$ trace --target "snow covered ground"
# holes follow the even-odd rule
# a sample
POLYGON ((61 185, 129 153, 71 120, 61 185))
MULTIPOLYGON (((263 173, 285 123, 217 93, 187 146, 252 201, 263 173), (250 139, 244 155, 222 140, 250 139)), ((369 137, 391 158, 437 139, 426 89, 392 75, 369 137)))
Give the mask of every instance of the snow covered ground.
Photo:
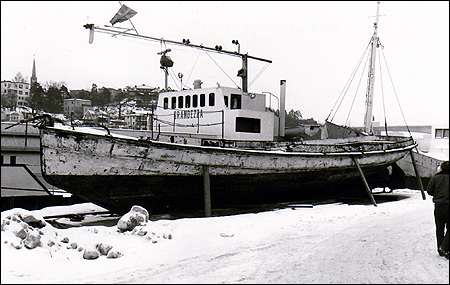
MULTIPOLYGON (((379 202, 377 208, 372 205, 325 204, 308 208, 287 208, 264 212, 205 218, 160 219, 139 227, 141 234, 128 232, 120 233, 116 226, 86 226, 58 229, 48 224, 41 229, 41 245, 33 249, 15 249, 10 242, 14 238, 10 230, 1 231, 1 283, 8 283, 412 283, 449 284, 449 261, 438 255, 436 248, 433 204, 430 195, 423 201, 420 190, 400 189, 388 194, 400 197, 399 201, 379 202), (93 260, 83 259, 83 252, 69 247, 74 241, 78 247, 88 248, 100 243, 107 244, 124 255, 119 258, 108 258, 103 255, 93 260), (46 245, 52 240, 56 242, 52 247, 46 245), (61 242, 68 237, 68 243, 61 242)), ((56 214, 62 210, 67 211, 68 206, 47 208, 30 212, 36 216, 56 214)), ((97 207, 90 203, 69 206, 72 211, 86 211, 97 207)), ((9 216, 21 209, 12 209, 1 213, 2 222, 9 216)))

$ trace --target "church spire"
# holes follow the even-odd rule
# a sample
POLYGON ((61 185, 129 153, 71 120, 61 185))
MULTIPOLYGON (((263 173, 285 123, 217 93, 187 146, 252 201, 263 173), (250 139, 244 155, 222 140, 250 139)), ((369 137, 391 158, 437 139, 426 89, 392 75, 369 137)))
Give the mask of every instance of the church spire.
POLYGON ((31 87, 35 85, 37 83, 36 70, 35 62, 35 58, 33 56, 33 62, 32 73, 30 85, 31 87))

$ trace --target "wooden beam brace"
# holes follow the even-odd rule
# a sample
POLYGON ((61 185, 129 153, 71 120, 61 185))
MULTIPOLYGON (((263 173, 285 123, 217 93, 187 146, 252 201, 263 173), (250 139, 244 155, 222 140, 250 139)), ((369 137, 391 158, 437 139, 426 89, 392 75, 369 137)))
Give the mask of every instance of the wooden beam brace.
POLYGON ((424 187, 422 183, 422 181, 419 174, 418 169, 416 162, 414 158, 413 151, 412 149, 408 150, 410 151, 411 160, 413 165, 417 180, 420 187, 421 192, 423 200, 427 199, 424 191, 424 187))
POLYGON ((375 207, 377 206, 376 202, 374 198, 367 182, 360 166, 356 158, 357 157, 352 157, 353 160, 357 168, 361 178, 363 182, 367 192, 372 202, 375 207))
POLYGON ((202 169, 203 175, 204 193, 205 211, 205 215, 206 217, 210 217, 211 215, 211 205, 210 186, 210 181, 209 166, 203 166, 202 169))

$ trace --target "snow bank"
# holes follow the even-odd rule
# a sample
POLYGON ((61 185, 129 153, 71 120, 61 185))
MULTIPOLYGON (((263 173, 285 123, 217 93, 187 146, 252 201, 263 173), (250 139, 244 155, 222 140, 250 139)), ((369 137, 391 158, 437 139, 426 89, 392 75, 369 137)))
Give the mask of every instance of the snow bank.
MULTIPOLYGON (((134 206, 129 213, 125 214, 119 222, 118 227, 92 227, 70 228, 65 230, 55 228, 49 223, 47 223, 38 211, 30 211, 23 209, 17 208, 5 211, 1 213, 1 230, 2 260, 5 254, 14 254, 16 257, 30 254, 28 251, 34 250, 33 254, 26 258, 31 265, 34 261, 32 268, 40 267, 37 265, 48 258, 65 259, 70 261, 86 259, 90 260, 100 258, 112 259, 121 257, 125 254, 119 245, 123 245, 119 240, 121 236, 136 236, 145 240, 140 246, 145 246, 149 244, 153 244, 165 239, 169 240, 173 238, 170 232, 166 232, 159 226, 154 227, 151 222, 149 223, 147 210, 138 206, 134 206), (126 229, 120 228, 120 222, 124 223, 128 226, 126 229), (17 255, 12 251, 20 251, 25 251, 17 255), (40 257, 38 260, 30 256, 40 257), (132 225, 128 222, 132 220, 132 225)), ((25 261, 19 258, 20 263, 25 261)))
MULTIPOLYGON (((37 214, 45 210, 29 211, 18 209, 1 212, 2 223, 9 219, 10 224, 2 230, 1 283, 209 283, 415 283, 448 284, 449 273, 448 260, 438 255, 436 247, 432 200, 429 195, 423 201, 419 190, 397 189, 392 193, 381 194, 399 198, 389 202, 380 202, 376 208, 371 203, 358 205, 336 204, 315 205, 311 208, 287 208, 264 212, 205 218, 190 218, 141 222, 132 229, 121 232, 117 226, 85 226, 57 229, 46 223, 43 227, 27 224, 29 230, 40 234, 40 245, 30 250, 24 245, 18 249, 13 245, 18 245, 24 239, 15 235, 24 225, 23 217, 32 213, 37 224, 43 221, 37 214), (89 249, 97 259, 83 259, 84 249, 89 249), (12 222, 14 213, 18 221, 12 222), (114 254, 118 258, 106 258, 114 254)), ((81 206, 85 208, 87 204, 71 205, 73 211, 81 206)), ((62 207, 52 207, 52 214, 62 207)))

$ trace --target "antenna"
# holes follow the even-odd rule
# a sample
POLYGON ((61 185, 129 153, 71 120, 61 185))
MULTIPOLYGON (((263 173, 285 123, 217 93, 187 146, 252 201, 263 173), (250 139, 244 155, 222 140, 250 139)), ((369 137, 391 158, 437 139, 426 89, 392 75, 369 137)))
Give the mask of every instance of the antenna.
POLYGON ((173 66, 173 62, 170 57, 166 55, 167 53, 171 51, 171 49, 166 49, 166 50, 159 52, 156 54, 161 55, 161 57, 160 61, 161 67, 159 67, 165 71, 165 91, 168 91, 168 74, 169 76, 168 68, 173 66))

